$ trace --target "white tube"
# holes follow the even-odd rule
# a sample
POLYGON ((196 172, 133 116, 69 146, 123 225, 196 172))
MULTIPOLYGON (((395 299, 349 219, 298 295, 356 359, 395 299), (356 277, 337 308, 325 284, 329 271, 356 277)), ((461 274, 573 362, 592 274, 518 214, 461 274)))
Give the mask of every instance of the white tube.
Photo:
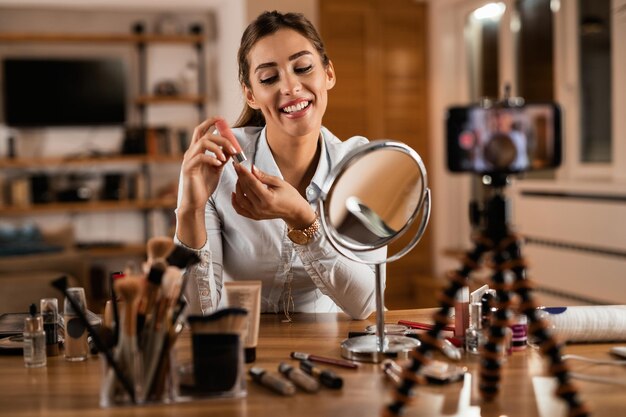
POLYGON ((227 302, 229 307, 238 307, 246 309, 248 311, 245 341, 244 342, 246 363, 254 362, 256 358, 256 349, 258 338, 260 319, 261 289, 262 284, 260 280, 245 281, 225 282, 224 285, 226 292, 227 302))

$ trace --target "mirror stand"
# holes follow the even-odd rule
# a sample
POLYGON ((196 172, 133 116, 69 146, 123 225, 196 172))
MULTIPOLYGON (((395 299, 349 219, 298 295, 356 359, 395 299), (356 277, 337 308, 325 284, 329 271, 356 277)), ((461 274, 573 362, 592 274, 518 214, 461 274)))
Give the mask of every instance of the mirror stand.
POLYGON ((386 263, 379 263, 375 265, 375 279, 376 291, 375 295, 376 309, 376 333, 372 335, 359 336, 346 339, 341 343, 341 353, 344 358, 363 362, 380 363, 387 357, 391 357, 395 359, 403 359, 408 357, 409 352, 419 346, 420 342, 416 339, 400 335, 387 335, 385 329, 383 286, 386 278, 386 263))
MULTIPOLYGON (((386 280, 386 263, 399 259, 415 247, 424 234, 430 215, 431 196, 427 184, 426 168, 420 156, 409 146, 400 142, 388 140, 380 140, 370 142, 352 150, 331 172, 323 185, 319 200, 319 207, 321 228, 331 244, 341 255, 353 261, 375 266, 375 297, 376 319, 375 333, 345 339, 341 345, 341 355, 349 360, 377 363, 388 357, 405 358, 420 345, 419 341, 401 334, 386 334, 384 307, 384 288, 386 280), (397 248, 391 256, 387 251, 389 245, 410 229, 410 241, 397 248)), ((367 332, 372 332, 370 325, 367 332)))

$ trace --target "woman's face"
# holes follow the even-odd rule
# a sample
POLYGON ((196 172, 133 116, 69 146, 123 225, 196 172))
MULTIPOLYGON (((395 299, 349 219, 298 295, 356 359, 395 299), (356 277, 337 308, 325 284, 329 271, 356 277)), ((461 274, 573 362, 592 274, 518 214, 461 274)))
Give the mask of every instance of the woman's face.
POLYGON ((335 78, 332 64, 324 67, 319 54, 308 39, 291 29, 283 29, 261 39, 251 48, 248 57, 250 68, 250 88, 244 87, 244 92, 248 103, 252 108, 261 110, 265 118, 269 133, 274 135, 282 132, 288 136, 301 137, 314 133, 317 138, 327 104, 327 91, 335 85, 335 78))

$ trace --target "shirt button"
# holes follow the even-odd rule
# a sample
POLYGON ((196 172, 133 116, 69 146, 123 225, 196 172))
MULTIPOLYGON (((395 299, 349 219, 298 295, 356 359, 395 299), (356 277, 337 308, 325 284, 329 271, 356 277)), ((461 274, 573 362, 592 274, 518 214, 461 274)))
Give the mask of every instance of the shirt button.
POLYGON ((314 191, 314 190, 310 188, 308 189, 307 190, 307 195, 312 196, 313 196, 315 192, 314 191))
POLYGON ((204 297, 208 296, 209 294, 209 292, 205 290, 201 291, 200 295, 204 297))

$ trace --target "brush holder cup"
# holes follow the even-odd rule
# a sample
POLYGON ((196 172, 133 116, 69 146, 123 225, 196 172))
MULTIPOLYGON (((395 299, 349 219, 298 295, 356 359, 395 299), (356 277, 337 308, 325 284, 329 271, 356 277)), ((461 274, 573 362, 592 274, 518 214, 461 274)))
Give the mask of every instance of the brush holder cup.
POLYGON ((149 372, 141 354, 138 354, 134 367, 135 371, 131 373, 129 369, 124 370, 125 376, 130 380, 134 396, 134 400, 115 374, 112 368, 108 366, 104 356, 100 355, 102 363, 102 377, 100 393, 100 407, 110 407, 145 404, 171 403, 180 401, 179 393, 178 366, 176 353, 174 349, 162 355, 155 369, 149 372))
POLYGON ((246 395, 246 377, 244 345, 247 311, 240 308, 228 308, 217 311, 209 316, 192 316, 188 317, 191 330, 191 360, 180 367, 180 389, 182 397, 196 398, 217 397, 242 397, 246 395))

